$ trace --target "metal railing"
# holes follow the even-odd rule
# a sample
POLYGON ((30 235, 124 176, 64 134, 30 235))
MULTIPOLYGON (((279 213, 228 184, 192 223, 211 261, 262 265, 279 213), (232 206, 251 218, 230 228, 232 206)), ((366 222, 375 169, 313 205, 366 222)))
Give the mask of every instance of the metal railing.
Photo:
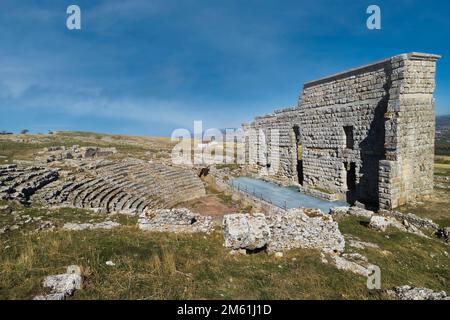
POLYGON ((285 210, 287 210, 287 203, 288 202, 284 201, 284 205, 277 204, 277 203, 272 201, 271 197, 266 197, 261 193, 256 192, 255 187, 253 187, 250 191, 247 185, 242 185, 239 183, 233 182, 233 180, 231 180, 227 182, 231 187, 239 192, 242 192, 251 195, 256 198, 260 200, 264 201, 272 205, 274 205, 281 208, 285 210))

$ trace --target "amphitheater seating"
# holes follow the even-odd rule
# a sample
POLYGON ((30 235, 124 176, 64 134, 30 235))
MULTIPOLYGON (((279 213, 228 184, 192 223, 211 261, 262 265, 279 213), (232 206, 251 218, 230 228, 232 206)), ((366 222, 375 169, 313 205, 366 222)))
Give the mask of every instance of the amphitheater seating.
POLYGON ((79 170, 58 178, 58 171, 39 167, 31 168, 20 168, 14 165, 0 166, 0 195, 4 198, 16 198, 25 204, 35 192, 42 202, 51 206, 71 207, 91 209, 106 213, 116 213, 139 214, 148 209, 171 208, 177 204, 205 195, 205 187, 194 171, 157 163, 151 163, 136 159, 125 159, 117 161, 99 161, 81 165, 79 170))

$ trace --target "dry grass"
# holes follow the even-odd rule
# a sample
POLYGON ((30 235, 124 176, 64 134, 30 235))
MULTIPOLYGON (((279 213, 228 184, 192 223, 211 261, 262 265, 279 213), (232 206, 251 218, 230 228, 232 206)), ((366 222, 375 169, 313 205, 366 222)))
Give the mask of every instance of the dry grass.
POLYGON ((431 219, 437 223, 442 226, 450 226, 450 190, 446 189, 435 189, 433 196, 429 200, 422 202, 416 203, 412 203, 395 209, 405 213, 410 212, 422 217, 431 219))
POLYGON ((51 232, 38 235, 11 238, 8 242, 11 248, 3 251, 0 260, 0 299, 27 299, 42 292, 41 281, 47 275, 63 272, 68 264, 81 264, 86 279, 83 290, 78 291, 73 298, 79 299, 246 299, 363 298, 371 298, 370 294, 365 288, 365 280, 321 263, 319 253, 311 250, 294 250, 281 259, 261 253, 247 256, 231 256, 222 245, 223 237, 219 230, 206 238, 202 235, 180 235, 140 232, 133 227, 126 227, 113 231, 51 232), (117 266, 111 267, 104 264, 111 259, 117 266))

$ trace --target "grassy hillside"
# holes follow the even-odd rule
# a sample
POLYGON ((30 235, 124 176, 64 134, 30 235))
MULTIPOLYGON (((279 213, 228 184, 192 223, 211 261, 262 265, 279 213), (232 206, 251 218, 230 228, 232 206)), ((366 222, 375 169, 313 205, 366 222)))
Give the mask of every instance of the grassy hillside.
MULTIPOLYGON (((29 299, 44 292, 41 283, 45 276, 63 272, 68 264, 77 264, 82 267, 85 280, 83 289, 76 292, 72 299, 371 299, 388 298, 382 291, 370 291, 366 289, 366 279, 322 263, 320 253, 314 250, 291 250, 280 259, 262 252, 246 256, 229 254, 229 250, 223 247, 223 235, 219 225, 212 235, 178 235, 166 233, 145 233, 136 227, 137 218, 118 215, 107 217, 122 223, 121 227, 113 230, 95 231, 65 231, 60 229, 65 222, 95 222, 104 220, 106 216, 88 211, 70 208, 50 210, 37 206, 25 207, 15 204, 12 209, 22 215, 51 221, 56 229, 35 233, 36 226, 32 223, 25 225, 19 230, 8 231, 0 235, 0 299, 29 299), (115 266, 106 266, 105 261, 114 261, 115 266)), ((346 252, 358 252, 368 257, 370 262, 381 267, 382 290, 406 284, 450 292, 450 269, 449 246, 436 238, 427 239, 393 230, 379 233, 368 229, 366 220, 361 218, 347 218, 339 220, 339 228, 344 234, 377 244, 380 248, 355 249, 347 247, 346 252)), ((170 152, 172 144, 167 139, 119 136, 70 132, 52 135, 0 138, 0 155, 5 163, 18 159, 32 160, 38 151, 45 147, 56 145, 85 145, 116 146, 122 153, 145 157, 148 150, 154 152, 170 152), (20 143, 19 138, 28 140, 20 143)), ((450 226, 450 190, 437 189, 433 198, 426 202, 413 204, 400 210, 431 218, 442 225, 450 226)), ((449 175, 450 156, 438 156, 436 160, 435 173, 449 175)), ((0 209, 0 227, 13 224, 13 216, 0 209)), ((222 201, 220 205, 239 208, 228 195, 220 193, 216 198, 222 201)), ((0 207, 11 204, 0 200, 0 207)))

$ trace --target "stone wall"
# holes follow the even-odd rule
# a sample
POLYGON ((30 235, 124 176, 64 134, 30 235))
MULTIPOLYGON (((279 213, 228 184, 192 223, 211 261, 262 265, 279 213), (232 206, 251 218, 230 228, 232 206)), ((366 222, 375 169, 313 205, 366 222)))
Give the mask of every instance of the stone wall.
POLYGON ((246 148, 245 150, 247 162, 251 167, 258 169, 261 175, 270 175, 281 181, 285 181, 291 183, 299 182, 299 177, 297 173, 297 143, 300 143, 300 137, 299 132, 295 132, 294 127, 297 129, 300 121, 301 113, 298 108, 293 107, 277 110, 272 114, 256 117, 252 123, 248 124, 243 124, 243 128, 246 141, 246 148))
POLYGON ((314 81, 305 84, 296 108, 285 109, 270 115, 256 118, 254 122, 244 125, 244 130, 247 134, 247 149, 254 149, 248 152, 250 164, 259 167, 260 171, 281 180, 301 183, 304 190, 309 188, 336 194, 350 202, 359 201, 368 205, 384 208, 394 208, 407 202, 431 194, 433 185, 433 166, 435 121, 433 96, 436 62, 440 56, 427 54, 411 53, 396 56, 378 62, 314 81), (276 128, 280 133, 279 156, 271 155, 270 150, 276 149, 271 138, 261 139, 261 132, 267 133, 276 128), (279 170, 263 171, 275 160, 279 160, 279 170), (303 147, 300 161, 297 152, 297 144, 303 147))

